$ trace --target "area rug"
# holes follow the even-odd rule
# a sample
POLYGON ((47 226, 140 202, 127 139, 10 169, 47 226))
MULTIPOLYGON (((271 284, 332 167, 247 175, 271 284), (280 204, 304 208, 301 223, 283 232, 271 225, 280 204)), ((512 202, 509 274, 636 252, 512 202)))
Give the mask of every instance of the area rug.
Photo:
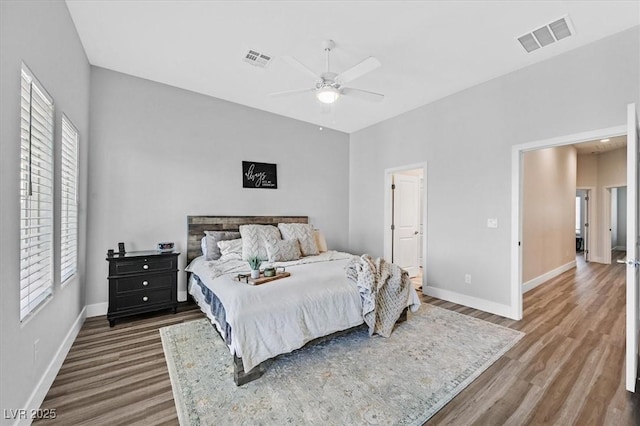
POLYGON ((160 329, 180 425, 361 425, 421 425, 513 346, 524 334, 517 331, 430 305, 425 304, 405 322, 400 324, 389 338, 369 337, 366 328, 360 328, 276 358, 268 364, 267 372, 259 379, 237 388, 233 381, 233 366, 229 351, 206 318, 160 329))

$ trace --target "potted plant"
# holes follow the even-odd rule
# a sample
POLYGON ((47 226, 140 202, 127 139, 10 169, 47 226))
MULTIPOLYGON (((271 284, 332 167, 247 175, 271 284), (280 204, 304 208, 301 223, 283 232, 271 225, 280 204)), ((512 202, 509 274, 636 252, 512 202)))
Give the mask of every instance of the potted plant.
POLYGON ((257 256, 253 256, 248 258, 248 262, 251 269, 251 278, 259 278, 260 276, 260 271, 259 269, 262 262, 262 260, 257 256))

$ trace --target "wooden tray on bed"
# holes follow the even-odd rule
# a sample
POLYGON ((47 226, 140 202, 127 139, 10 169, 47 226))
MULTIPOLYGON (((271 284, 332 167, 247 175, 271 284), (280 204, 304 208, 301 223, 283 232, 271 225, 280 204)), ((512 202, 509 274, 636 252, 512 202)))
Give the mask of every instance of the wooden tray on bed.
POLYGON ((252 285, 258 285, 262 284, 283 278, 289 277, 291 275, 290 272, 277 272, 275 276, 267 277, 266 278, 262 272, 259 278, 252 278, 249 276, 238 275, 235 279, 240 282, 245 283, 252 285))

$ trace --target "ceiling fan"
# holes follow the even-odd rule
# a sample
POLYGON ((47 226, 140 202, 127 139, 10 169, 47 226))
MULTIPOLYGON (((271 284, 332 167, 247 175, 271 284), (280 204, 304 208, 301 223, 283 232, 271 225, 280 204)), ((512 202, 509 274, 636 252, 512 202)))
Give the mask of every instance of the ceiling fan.
POLYGON ((283 96, 310 92, 314 92, 318 100, 325 104, 331 104, 337 100, 340 96, 352 96, 360 98, 364 100, 378 102, 384 100, 384 95, 366 90, 344 87, 345 84, 362 76, 381 66, 379 60, 374 57, 368 57, 356 65, 338 74, 330 70, 330 52, 335 46, 335 42, 331 40, 327 40, 322 43, 323 48, 326 53, 326 71, 319 74, 316 73, 296 59, 290 56, 286 56, 282 58, 286 63, 313 77, 315 81, 315 86, 311 88, 293 90, 271 93, 270 96, 283 96))

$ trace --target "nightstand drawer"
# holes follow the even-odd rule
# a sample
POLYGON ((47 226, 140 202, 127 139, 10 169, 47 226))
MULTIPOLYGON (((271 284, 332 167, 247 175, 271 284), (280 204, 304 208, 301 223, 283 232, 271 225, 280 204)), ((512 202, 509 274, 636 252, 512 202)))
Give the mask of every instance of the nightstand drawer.
POLYGON ((172 296, 170 287, 165 289, 158 289, 146 291, 133 292, 117 297, 117 303, 118 309, 124 309, 144 306, 164 303, 169 305, 172 301, 172 296))
POLYGON ((124 292, 148 289, 146 290, 171 287, 175 278, 175 274, 171 273, 167 274, 150 274, 132 277, 115 279, 116 291, 119 295, 124 292))
POLYGON ((175 262, 175 258, 152 258, 146 259, 143 258, 129 261, 118 261, 115 265, 115 272, 117 275, 124 274, 140 273, 176 269, 177 267, 175 262))

